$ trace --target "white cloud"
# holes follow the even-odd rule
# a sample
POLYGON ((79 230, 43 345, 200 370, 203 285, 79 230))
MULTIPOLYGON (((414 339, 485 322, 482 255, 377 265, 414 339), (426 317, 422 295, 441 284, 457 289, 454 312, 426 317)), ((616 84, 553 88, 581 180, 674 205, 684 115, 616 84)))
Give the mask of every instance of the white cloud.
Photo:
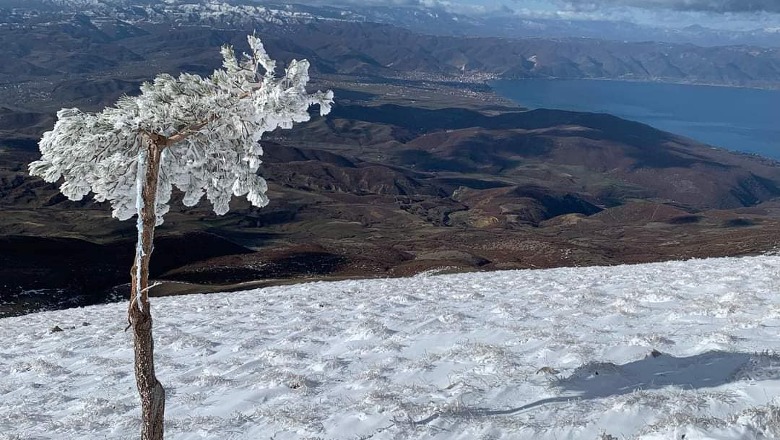
POLYGON ((522 0, 512 0, 515 11, 521 16, 540 18, 556 18, 570 20, 593 20, 622 21, 658 27, 666 27, 679 28, 694 25, 726 30, 744 30, 780 27, 780 1, 776 0, 605 0, 598 1, 590 0, 552 0, 545 6, 536 1, 522 0))
POLYGON ((600 9, 605 7, 626 6, 647 9, 667 9, 681 11, 692 11, 722 13, 744 13, 763 12, 780 13, 780 1, 776 0, 601 0, 597 1, 591 0, 561 0, 574 7, 587 10, 600 9))

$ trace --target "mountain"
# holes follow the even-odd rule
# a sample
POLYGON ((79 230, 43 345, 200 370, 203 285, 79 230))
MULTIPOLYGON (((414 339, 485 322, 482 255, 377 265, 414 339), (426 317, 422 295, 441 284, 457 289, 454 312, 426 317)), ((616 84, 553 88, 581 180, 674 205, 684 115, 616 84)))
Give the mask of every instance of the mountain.
MULTIPOLYGON (((701 83, 756 87, 777 87, 780 82, 780 49, 745 46, 709 47, 659 42, 633 42, 575 38, 544 38, 544 33, 525 33, 522 38, 453 36, 452 32, 418 33, 395 25, 403 25, 414 30, 437 29, 432 23, 454 23, 466 29, 475 18, 449 16, 444 13, 405 8, 389 8, 386 15, 399 14, 398 20, 382 20, 358 13, 330 7, 278 5, 240 2, 135 2, 100 0, 42 0, 24 8, 0 8, 0 39, 7 62, 0 70, 0 80, 37 86, 45 78, 59 78, 64 74, 94 75, 99 72, 147 77, 149 65, 172 72, 195 69, 197 73, 208 72, 215 65, 198 58, 192 51, 229 42, 242 46, 240 35, 255 29, 284 60, 295 57, 317 58, 314 68, 325 74, 352 74, 388 77, 442 76, 456 80, 492 77, 513 78, 590 78, 701 83), (55 41, 55 47, 49 47, 45 41, 55 41), (197 28, 209 29, 204 35, 197 28), (35 8, 35 4, 51 6, 35 8)), ((45 93, 49 90, 28 90, 28 94, 45 93)), ((489 29, 499 29, 503 26, 488 25, 489 29)))
POLYGON ((314 87, 335 89, 337 103, 331 115, 287 131, 272 132, 265 140, 266 159, 261 171, 269 180, 271 205, 257 210, 236 199, 228 216, 215 217, 207 205, 184 209, 177 194, 159 234, 151 276, 168 282, 154 293, 167 294, 242 289, 246 282, 262 285, 301 280, 402 276, 442 268, 459 271, 647 262, 683 258, 754 254, 773 250, 779 229, 780 166, 767 159, 723 151, 612 116, 546 110, 524 111, 494 95, 482 81, 493 76, 608 75, 631 72, 697 80, 737 81, 752 68, 762 71, 749 81, 775 81, 774 51, 743 48, 702 48, 670 45, 613 43, 593 40, 519 40, 421 35, 389 25, 351 22, 265 6, 190 3, 181 10, 172 3, 91 2, 76 14, 56 5, 47 10, 3 9, 9 19, 0 29, 0 51, 7 61, 0 71, 0 205, 0 281, 0 315, 14 315, 37 309, 99 303, 125 295, 135 233, 133 223, 111 219, 105 206, 88 200, 69 202, 55 188, 27 175, 27 164, 38 156, 37 140, 54 122, 54 111, 66 106, 98 111, 158 72, 208 74, 218 63, 217 47, 228 42, 241 49, 246 33, 241 24, 252 20, 273 58, 312 60, 314 87), (238 13, 251 6, 272 15, 238 13), (232 27, 228 21, 241 16, 243 21, 232 27))
POLYGON ((446 36, 522 38, 575 39, 581 38, 627 42, 651 42, 689 44, 708 47, 721 46, 755 46, 769 48, 780 48, 777 29, 771 28, 759 28, 743 31, 712 29, 697 25, 680 28, 641 25, 623 21, 591 20, 570 20, 559 18, 542 18, 534 16, 524 16, 506 7, 493 11, 465 13, 453 10, 455 5, 440 4, 429 6, 421 5, 396 5, 386 6, 374 4, 359 5, 353 2, 329 2, 329 7, 317 2, 316 7, 292 6, 315 14, 341 18, 349 21, 382 23, 405 28, 415 32, 446 36))
MULTIPOLYGON (((184 209, 177 194, 159 234, 151 276, 170 282, 156 293, 179 293, 234 289, 246 282, 266 284, 288 279, 339 279, 347 277, 398 276, 443 267, 458 271, 655 261, 673 258, 748 254, 773 250, 780 223, 777 217, 780 192, 780 166, 772 161, 711 148, 614 116, 547 110, 523 111, 506 109, 487 113, 461 108, 430 109, 392 104, 369 105, 356 103, 338 104, 327 118, 317 119, 290 131, 272 133, 264 144, 266 158, 260 173, 269 180, 271 205, 258 210, 237 199, 228 215, 215 218, 207 205, 184 209)), ((106 205, 67 201, 56 189, 26 175, 26 164, 37 155, 33 144, 6 145, 0 158, 0 237, 5 251, 0 256, 0 278, 4 282, 2 314, 11 315, 37 308, 93 303, 124 295, 135 234, 133 223, 112 220, 106 205)))
POLYGON ((207 23, 218 26, 255 25, 272 22, 279 24, 292 22, 303 23, 323 20, 379 23, 392 25, 419 33, 448 36, 522 38, 582 38, 628 42, 653 42, 692 44, 700 46, 754 46, 770 48, 780 47, 776 28, 759 28, 741 31, 714 29, 696 25, 681 28, 641 25, 623 21, 593 20, 572 20, 522 15, 507 7, 490 10, 465 12, 453 4, 441 3, 431 4, 419 3, 385 5, 378 3, 360 4, 348 1, 338 2, 303 1, 298 4, 251 0, 200 1, 196 0, 169 0, 163 3, 147 0, 1 0, 0 8, 68 13, 81 13, 88 9, 90 14, 108 15, 129 22, 172 22, 178 25, 187 25, 207 23))

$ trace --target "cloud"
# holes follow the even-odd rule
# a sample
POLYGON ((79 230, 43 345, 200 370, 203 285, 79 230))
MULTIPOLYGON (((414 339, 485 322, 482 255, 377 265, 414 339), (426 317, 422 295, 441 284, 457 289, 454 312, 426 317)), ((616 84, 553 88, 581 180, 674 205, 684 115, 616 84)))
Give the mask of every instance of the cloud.
POLYGON ((645 9, 665 9, 683 11, 720 13, 753 13, 757 12, 780 13, 780 0, 602 0, 598 1, 590 0, 560 0, 560 2, 576 10, 583 11, 595 11, 607 7, 619 7, 624 6, 645 9))

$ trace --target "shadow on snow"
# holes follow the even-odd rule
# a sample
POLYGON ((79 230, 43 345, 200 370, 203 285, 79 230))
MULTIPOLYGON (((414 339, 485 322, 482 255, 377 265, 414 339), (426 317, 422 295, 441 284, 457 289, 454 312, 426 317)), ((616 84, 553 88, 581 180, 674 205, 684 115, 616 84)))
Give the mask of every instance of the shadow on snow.
MULTIPOLYGON (((642 359, 621 365, 602 362, 591 362, 575 369, 570 376, 556 380, 555 384, 564 394, 560 396, 539 400, 516 408, 500 409, 478 408, 469 409, 470 415, 485 416, 510 415, 545 405, 554 403, 605 398, 624 395, 641 390, 658 390, 666 388, 677 388, 687 390, 708 389, 743 380, 771 380, 780 378, 780 354, 755 354, 718 351, 710 351, 689 357, 677 357, 656 352, 642 359)), ((415 424, 426 424, 438 418, 441 414, 434 414, 425 419, 415 422, 415 424)))

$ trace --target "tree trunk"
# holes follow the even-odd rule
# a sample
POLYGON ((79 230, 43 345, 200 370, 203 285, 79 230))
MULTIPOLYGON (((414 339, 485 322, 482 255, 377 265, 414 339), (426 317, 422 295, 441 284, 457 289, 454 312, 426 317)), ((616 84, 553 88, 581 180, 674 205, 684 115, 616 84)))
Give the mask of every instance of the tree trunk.
POLYGON ((154 366, 154 348, 152 330, 152 319, 148 294, 149 261, 153 248, 153 241, 156 218, 156 200, 161 154, 165 145, 164 138, 156 136, 146 136, 146 166, 141 195, 141 207, 138 223, 139 230, 136 257, 131 273, 131 289, 128 319, 134 335, 135 374, 142 407, 142 419, 141 440, 163 440, 163 429, 165 402, 165 390, 156 378, 154 366))

